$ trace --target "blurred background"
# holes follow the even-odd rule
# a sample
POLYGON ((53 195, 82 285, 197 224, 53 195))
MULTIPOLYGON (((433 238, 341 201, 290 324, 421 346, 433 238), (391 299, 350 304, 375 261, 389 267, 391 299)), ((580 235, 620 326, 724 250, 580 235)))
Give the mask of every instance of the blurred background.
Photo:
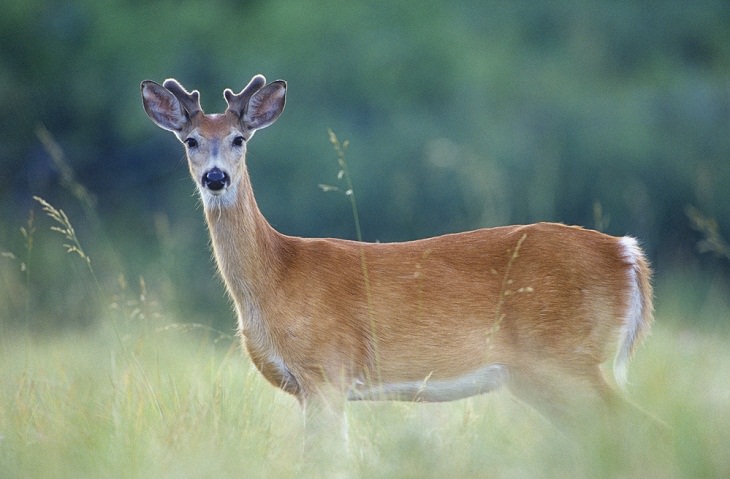
MULTIPOLYGON (((249 146, 248 162, 260 209, 276 229, 290 235, 355 238, 354 220, 346 196, 320 190, 319 183, 339 185, 337 157, 328 140, 328 128, 350 143, 346 153, 366 241, 401 241, 480 227, 554 220, 639 237, 657 271, 658 305, 669 296, 680 296, 687 322, 709 300, 727 307, 730 283, 730 85, 730 3, 723 1, 608 2, 597 0, 556 2, 426 1, 350 2, 293 0, 184 2, 123 0, 7 0, 0 21, 0 295, 2 326, 44 329, 90 327, 112 309, 141 297, 177 321, 203 322, 230 332, 235 322, 210 255, 203 217, 180 145, 172 135, 155 127, 142 111, 139 82, 175 77, 189 89, 198 89, 206 112, 224 110, 223 88, 239 91, 255 73, 289 81, 287 110, 274 126, 257 134, 249 146), (63 244, 77 244, 50 228, 60 224, 47 215, 34 195, 65 212, 87 261, 76 252, 64 253, 63 244)), ((715 319, 727 322, 727 309, 722 309, 715 319)))

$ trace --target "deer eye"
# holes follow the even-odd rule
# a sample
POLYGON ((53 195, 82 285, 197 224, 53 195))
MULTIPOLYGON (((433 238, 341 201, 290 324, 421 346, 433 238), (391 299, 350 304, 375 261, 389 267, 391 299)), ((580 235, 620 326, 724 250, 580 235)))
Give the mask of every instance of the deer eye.
POLYGON ((188 138, 184 140, 184 142, 188 148, 196 148, 198 145, 198 141, 193 138, 188 138))
POLYGON ((232 142, 233 146, 239 147, 243 146, 244 141, 245 141, 243 137, 242 136, 238 136, 234 138, 232 142))

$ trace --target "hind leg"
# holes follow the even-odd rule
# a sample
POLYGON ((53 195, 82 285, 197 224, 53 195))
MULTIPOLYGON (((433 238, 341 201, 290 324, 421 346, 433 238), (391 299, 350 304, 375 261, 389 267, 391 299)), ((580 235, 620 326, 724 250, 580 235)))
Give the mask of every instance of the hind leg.
POLYGON ((521 368, 511 369, 508 387, 515 396, 533 407, 560 429, 573 435, 583 433, 593 435, 599 432, 619 437, 627 430, 631 430, 633 435, 641 432, 661 440, 665 440, 671 437, 671 428, 654 418, 626 399, 606 382, 604 375, 598 365, 588 366, 581 369, 566 370, 559 367, 550 367, 544 363, 539 367, 521 368))
POLYGON ((588 422, 592 423, 596 420, 608 420, 624 401, 606 382, 598 366, 576 370, 569 370, 544 364, 538 367, 520 368, 511 368, 508 387, 514 395, 534 408, 561 429, 573 429, 588 422))

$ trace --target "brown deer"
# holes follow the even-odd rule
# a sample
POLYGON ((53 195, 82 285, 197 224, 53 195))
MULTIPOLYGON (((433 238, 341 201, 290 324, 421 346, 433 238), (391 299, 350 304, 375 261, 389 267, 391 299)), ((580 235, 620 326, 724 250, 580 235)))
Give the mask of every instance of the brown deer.
POLYGON ((174 133, 185 146, 190 172, 200 194, 218 267, 236 307, 239 332, 254 364, 270 383, 295 396, 306 410, 317 404, 343 405, 345 400, 449 401, 491 391, 502 386, 558 422, 574 418, 576 401, 589 398, 592 404, 613 405, 619 396, 604 378, 601 367, 615 351, 614 372, 618 385, 625 383, 627 365, 638 344, 646 336, 653 319, 651 271, 637 240, 554 223, 498 227, 399 243, 369 243, 335 239, 291 237, 279 233, 270 226, 257 207, 246 165, 247 145, 256 131, 272 124, 285 108, 286 82, 267 82, 257 74, 239 94, 224 90, 228 107, 223 114, 204 114, 197 91, 188 92, 173 78, 161 84, 145 80, 141 85, 144 109, 155 124, 174 133))

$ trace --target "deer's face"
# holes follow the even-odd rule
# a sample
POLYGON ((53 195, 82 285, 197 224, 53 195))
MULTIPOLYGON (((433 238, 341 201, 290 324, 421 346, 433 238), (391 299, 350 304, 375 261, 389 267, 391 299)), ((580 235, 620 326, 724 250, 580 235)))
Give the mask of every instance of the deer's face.
POLYGON ((235 115, 229 112, 221 115, 199 115, 192 128, 175 134, 185 146, 190 172, 205 203, 212 201, 220 201, 224 203, 235 200, 236 190, 245 169, 246 142, 252 137, 253 133, 244 129, 235 115))
POLYGON ((286 85, 283 81, 272 82, 266 86, 264 76, 258 75, 237 95, 230 90, 223 91, 229 108, 223 113, 207 115, 201 110, 198 91, 188 92, 175 80, 169 79, 162 85, 149 81, 143 82, 141 87, 145 110, 155 124, 174 133, 179 140, 185 145, 190 171, 206 207, 229 205, 236 199, 238 185, 245 174, 245 159, 247 143, 256 131, 272 124, 284 109, 286 85))

